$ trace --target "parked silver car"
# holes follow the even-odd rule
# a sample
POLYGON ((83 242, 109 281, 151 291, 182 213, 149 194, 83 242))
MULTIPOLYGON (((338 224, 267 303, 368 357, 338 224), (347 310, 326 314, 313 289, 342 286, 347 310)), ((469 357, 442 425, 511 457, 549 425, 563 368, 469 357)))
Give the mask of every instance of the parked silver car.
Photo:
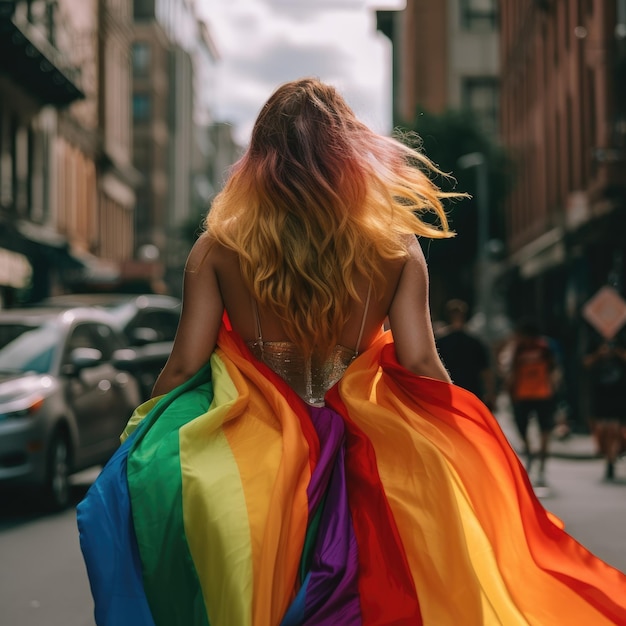
POLYGON ((132 375, 115 367, 115 351, 127 349, 127 339, 117 330, 106 312, 91 308, 50 309, 35 308, 29 309, 0 311, 0 486, 22 484, 40 489, 47 505, 52 508, 61 508, 69 503, 69 477, 73 472, 106 462, 119 444, 119 436, 132 411, 141 401, 138 382, 132 375))
POLYGON ((132 346, 139 346, 151 343, 173 342, 178 325, 181 309, 181 300, 172 296, 157 294, 83 293, 62 295, 49 297, 42 302, 40 306, 55 307, 97 307, 107 310, 111 315, 117 328, 123 332, 132 346))
POLYGON ((53 296, 43 301, 40 306, 68 308, 68 306, 95 307, 106 310, 110 314, 116 328, 123 333, 134 350, 133 358, 126 358, 124 367, 138 379, 143 400, 147 400, 150 396, 153 386, 171 351, 181 312, 181 302, 179 298, 165 295, 154 294, 84 293, 53 296))

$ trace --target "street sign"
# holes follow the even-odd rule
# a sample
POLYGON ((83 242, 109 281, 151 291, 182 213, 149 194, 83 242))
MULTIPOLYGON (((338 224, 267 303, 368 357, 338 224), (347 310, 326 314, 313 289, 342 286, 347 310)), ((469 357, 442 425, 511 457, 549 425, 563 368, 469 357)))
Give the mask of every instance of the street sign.
POLYGON ((614 288, 609 286, 604 286, 585 304, 582 310, 582 315, 605 339, 610 340, 614 338, 617 333, 626 322, 626 302, 614 288))

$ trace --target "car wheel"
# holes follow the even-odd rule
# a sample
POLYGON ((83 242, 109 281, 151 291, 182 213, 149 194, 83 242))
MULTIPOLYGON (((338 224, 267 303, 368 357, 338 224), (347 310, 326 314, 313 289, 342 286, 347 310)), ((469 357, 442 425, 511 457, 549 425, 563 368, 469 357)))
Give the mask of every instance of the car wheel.
POLYGON ((59 510, 64 508, 69 504, 70 494, 70 485, 69 481, 70 469, 70 456, 67 438, 62 432, 57 432, 53 437, 49 447, 47 472, 45 490, 45 496, 46 504, 53 510, 59 510))

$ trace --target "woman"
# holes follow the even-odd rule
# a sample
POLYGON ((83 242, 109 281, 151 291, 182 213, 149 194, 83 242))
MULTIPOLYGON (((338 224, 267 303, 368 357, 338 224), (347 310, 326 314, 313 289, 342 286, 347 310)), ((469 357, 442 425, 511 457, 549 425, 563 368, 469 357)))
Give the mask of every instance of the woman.
POLYGON ((171 356, 155 386, 153 399, 138 409, 126 430, 123 444, 78 508, 81 539, 94 596, 98 624, 346 625, 351 624, 599 624, 626 623, 626 578, 576 544, 536 500, 524 472, 490 413, 473 394, 453 386, 436 352, 428 308, 428 283, 424 258, 414 236, 449 237, 442 201, 444 197, 420 167, 436 171, 426 158, 391 139, 380 137, 361 124, 333 88, 306 78, 279 87, 260 112, 250 146, 207 216, 207 232, 192 249, 185 273, 182 318, 171 356), (440 219, 440 229, 416 216, 430 210, 440 219), (392 332, 380 331, 387 316, 392 332))

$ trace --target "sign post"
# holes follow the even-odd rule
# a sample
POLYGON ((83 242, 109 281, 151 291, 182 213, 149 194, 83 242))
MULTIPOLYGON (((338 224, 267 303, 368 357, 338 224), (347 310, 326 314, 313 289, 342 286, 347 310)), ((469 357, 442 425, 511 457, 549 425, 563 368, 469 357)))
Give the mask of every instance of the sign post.
POLYGON ((582 310, 583 317, 608 341, 612 340, 626 322, 626 302, 614 288, 610 286, 604 286, 585 304, 582 310))

